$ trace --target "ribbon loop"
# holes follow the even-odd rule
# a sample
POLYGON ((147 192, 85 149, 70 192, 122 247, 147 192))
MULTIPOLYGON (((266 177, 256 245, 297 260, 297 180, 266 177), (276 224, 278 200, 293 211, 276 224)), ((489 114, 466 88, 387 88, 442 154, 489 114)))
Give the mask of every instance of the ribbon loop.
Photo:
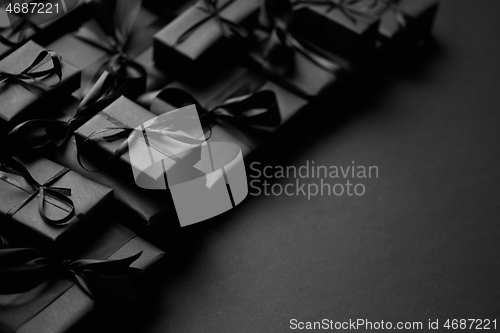
POLYGON ((63 168, 55 175, 43 184, 41 184, 33 178, 29 172, 22 164, 11 158, 0 164, 0 171, 17 175, 22 177, 31 186, 31 190, 29 190, 24 187, 14 179, 10 179, 3 175, 2 180, 6 181, 17 187, 30 192, 30 195, 18 205, 9 211, 8 216, 12 217, 35 197, 38 197, 38 211, 43 221, 49 224, 59 226, 67 224, 75 215, 75 209, 73 201, 69 197, 71 194, 71 189, 56 187, 52 187, 51 184, 62 178, 65 174, 69 172, 69 169, 63 168), (64 206, 69 207, 68 211, 62 218, 56 219, 50 219, 47 215, 45 207, 45 201, 47 200, 47 196, 49 196, 64 206))
POLYGON ((16 74, 0 71, 0 93, 4 91, 10 84, 17 83, 21 85, 34 94, 38 96, 40 95, 36 85, 46 87, 54 87, 61 83, 62 79, 62 68, 59 56, 53 51, 44 50, 40 52, 32 63, 20 73, 16 74), (55 74, 59 80, 54 85, 46 85, 41 81, 55 74), (39 67, 40 68, 49 62, 52 62, 52 67, 46 70, 36 71, 39 67))

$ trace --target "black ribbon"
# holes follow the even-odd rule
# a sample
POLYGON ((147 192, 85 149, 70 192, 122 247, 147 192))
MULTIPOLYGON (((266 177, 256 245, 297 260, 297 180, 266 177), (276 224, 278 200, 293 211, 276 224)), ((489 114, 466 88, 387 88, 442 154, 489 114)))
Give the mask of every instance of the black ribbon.
POLYGON ((132 60, 127 54, 127 50, 132 28, 142 3, 141 0, 103 0, 99 1, 93 1, 91 4, 96 13, 96 19, 99 25, 98 27, 86 25, 82 26, 75 34, 77 38, 109 54, 109 56, 101 65, 93 81, 105 70, 115 75, 124 76, 129 79, 128 83, 136 87, 143 86, 145 87, 147 74, 146 70, 139 64, 132 60), (129 70, 134 71, 137 76, 130 75, 129 70))
POLYGON ((20 189, 29 193, 28 197, 8 211, 7 216, 11 218, 32 200, 38 196, 38 211, 43 221, 49 224, 57 226, 61 226, 69 223, 71 219, 75 216, 75 209, 73 201, 69 198, 72 189, 50 186, 55 182, 61 178, 71 170, 63 168, 43 184, 34 179, 27 169, 20 163, 13 159, 8 159, 0 163, 0 171, 23 177, 22 178, 30 185, 29 189, 15 178, 11 178, 5 175, 1 175, 0 179, 20 189), (50 219, 47 215, 45 209, 45 203, 49 197, 58 204, 67 207, 67 214, 63 217, 59 219, 50 219))
POLYGON ((60 147, 74 132, 78 128, 100 111, 102 110, 123 94, 126 88, 127 78, 113 75, 105 70, 88 94, 82 100, 79 105, 75 115, 67 121, 47 119, 35 119, 26 121, 20 124, 10 131, 6 139, 8 148, 11 152, 11 156, 22 151, 41 149, 50 146, 60 147))
POLYGON ((217 105, 207 108, 203 106, 189 93, 181 89, 172 87, 173 88, 167 88, 158 94, 157 98, 164 101, 173 106, 178 108, 193 104, 195 105, 201 121, 204 121, 210 124, 218 123, 218 119, 224 120, 246 126, 264 126, 268 127, 277 126, 281 123, 281 117, 276 96, 274 92, 269 90, 265 90, 252 93, 229 98, 217 105))
POLYGON ((319 54, 318 50, 313 50, 302 43, 289 31, 289 24, 293 10, 293 4, 288 0, 264 0, 264 12, 267 22, 267 26, 260 25, 258 28, 268 33, 268 36, 264 42, 264 56, 272 63, 283 68, 286 73, 294 69, 294 55, 296 51, 301 54, 317 66, 329 72, 333 72, 339 68, 339 64, 332 61, 325 56, 319 54))
POLYGON ((17 74, 9 73, 4 71, 0 71, 0 93, 4 91, 10 84, 19 84, 37 96, 40 96, 40 92, 36 85, 40 85, 44 87, 53 87, 58 85, 62 80, 62 69, 60 60, 56 53, 53 51, 44 50, 38 54, 34 61, 25 69, 21 73, 17 74), (52 85, 48 86, 41 81, 55 74, 58 78, 58 82, 52 85), (52 67, 45 70, 35 71, 44 65, 49 62, 52 62, 52 67))
POLYGON ((219 0, 204 0, 203 2, 204 6, 198 5, 196 8, 207 14, 204 18, 195 23, 178 37, 174 45, 177 46, 186 40, 198 29, 206 22, 214 19, 220 28, 224 36, 228 39, 237 39, 241 40, 248 37, 248 31, 240 25, 225 18, 220 15, 221 10, 225 8, 236 0, 230 0, 223 6, 218 6, 219 0))
POLYGON ((14 294, 26 292, 31 290, 44 282, 61 274, 70 274, 75 280, 78 285, 87 293, 89 297, 93 298, 92 290, 100 289, 109 290, 117 289, 116 284, 122 280, 132 278, 143 272, 143 270, 131 267, 129 266, 142 255, 142 251, 134 255, 121 259, 112 260, 80 259, 62 259, 48 256, 36 249, 32 248, 9 248, 6 240, 0 248, 0 290, 0 294, 14 294))
POLYGON ((0 27, 0 43, 10 47, 16 47, 20 46, 26 42, 29 38, 29 34, 26 30, 30 28, 36 31, 40 30, 36 24, 35 24, 29 19, 31 15, 29 14, 22 14, 22 12, 17 21, 14 22, 13 23, 9 13, 10 26, 4 27, 0 27), (15 36, 17 33, 17 37, 16 41, 12 41, 12 39, 9 39, 8 36, 15 36))

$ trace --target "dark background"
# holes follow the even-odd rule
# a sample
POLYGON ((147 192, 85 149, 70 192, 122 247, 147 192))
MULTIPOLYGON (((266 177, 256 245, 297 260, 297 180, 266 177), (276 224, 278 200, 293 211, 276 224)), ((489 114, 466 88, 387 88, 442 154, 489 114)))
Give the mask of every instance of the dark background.
MULTIPOLYGON (((176 231, 164 238, 162 248, 167 250, 166 260, 155 275, 154 294, 126 324, 127 328, 145 332, 288 332, 291 318, 303 321, 319 321, 326 318, 338 321, 361 318, 373 321, 426 321, 467 318, 500 319, 500 205, 500 93, 500 0, 443 0, 433 29, 435 40, 422 50, 417 60, 400 58, 408 67, 390 71, 381 67, 363 70, 326 103, 316 105, 290 122, 269 145, 269 151, 261 151, 255 158, 264 164, 302 166, 308 160, 320 165, 375 165, 379 167, 379 178, 365 180, 366 194, 361 197, 317 196, 308 201, 305 197, 248 197, 242 205, 221 217, 176 231)), ((275 181, 286 185, 288 180, 275 181)))

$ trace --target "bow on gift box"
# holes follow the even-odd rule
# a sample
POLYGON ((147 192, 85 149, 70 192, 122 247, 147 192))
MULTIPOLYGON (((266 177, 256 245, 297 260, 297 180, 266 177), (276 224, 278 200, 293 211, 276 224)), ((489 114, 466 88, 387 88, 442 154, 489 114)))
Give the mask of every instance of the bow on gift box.
POLYGON ((6 215, 11 218, 37 196, 38 198, 38 211, 43 221, 49 224, 57 226, 61 226, 69 223, 72 218, 76 215, 81 218, 81 213, 76 214, 73 201, 68 197, 71 196, 71 189, 51 186, 71 170, 63 168, 43 184, 34 179, 27 169, 20 163, 13 159, 8 159, 0 163, 0 180, 1 180, 26 192, 30 195, 9 210, 6 215), (45 201, 49 201, 54 205, 66 211, 66 215, 58 219, 52 219, 47 216, 45 206, 45 201), (25 180, 28 186, 21 181, 13 177, 9 177, 8 174, 20 176, 25 180))
POLYGON ((11 156, 22 151, 38 149, 44 148, 50 145, 60 147, 73 134, 75 130, 100 111, 109 105, 117 98, 123 94, 126 87, 127 78, 113 75, 105 71, 86 96, 82 99, 74 116, 67 121, 48 119, 35 119, 26 121, 20 124, 10 131, 6 139, 8 148, 11 152, 11 156))
MULTIPOLYGON (((98 130, 88 135, 85 139, 80 142, 77 139, 77 159, 80 166, 87 171, 92 172, 97 172, 103 170, 111 161, 125 153, 128 148, 129 143, 133 138, 137 138, 141 139, 141 134, 148 147, 155 146, 152 142, 156 138, 168 138, 171 142, 185 147, 184 151, 190 151, 204 143, 206 139, 199 139, 189 132, 188 128, 196 128, 192 125, 199 119, 194 117, 182 117, 171 119, 166 119, 162 117, 157 117, 147 126, 141 125, 141 130, 131 128, 122 123, 104 112, 99 114, 117 126, 115 127, 110 127, 98 130), (83 164, 81 156, 85 145, 90 142, 95 137, 109 132, 113 132, 113 134, 100 137, 102 139, 109 142, 113 142, 119 140, 124 140, 121 144, 111 155, 99 169, 90 170, 83 164)), ((168 158, 178 163, 184 161, 176 153, 168 154, 168 158)), ((158 151, 164 151, 166 150, 158 147, 158 151)))
POLYGON ((195 23, 181 35, 177 39, 174 45, 177 46, 182 43, 187 39, 206 22, 214 19, 222 31, 224 37, 233 40, 242 40, 248 37, 248 33, 244 27, 231 21, 226 19, 220 15, 221 10, 225 8, 236 0, 229 0, 225 5, 221 6, 218 5, 219 0, 203 0, 204 6, 197 6, 198 9, 207 14, 204 18, 195 23))
POLYGON ((147 73, 143 67, 128 57, 127 52, 133 26, 142 4, 141 0, 97 0, 90 3, 94 7, 95 17, 99 26, 91 25, 84 25, 75 33, 76 37, 109 54, 109 57, 104 61, 96 75, 96 77, 106 70, 113 74, 123 76, 129 78, 129 84, 139 87, 145 88, 147 73))
POLYGON ((161 112, 162 104, 154 101, 164 101, 173 106, 178 108, 193 104, 195 105, 199 115, 200 120, 204 121, 209 124, 216 123, 219 119, 237 123, 246 126, 257 126, 273 127, 278 126, 281 122, 281 117, 276 96, 273 91, 267 90, 232 97, 217 105, 207 108, 204 107, 190 94, 182 89, 170 87, 161 91, 151 105, 151 109, 158 108, 161 112))
POLYGON ((144 271, 129 266, 142 255, 142 251, 134 255, 121 259, 112 260, 78 259, 61 259, 47 256, 35 248, 9 248, 8 242, 0 236, 0 282, 0 294, 15 294, 29 291, 48 280, 57 277, 62 273, 71 274, 81 288, 87 293, 89 297, 93 298, 92 290, 100 289, 108 291, 116 290, 118 297, 123 290, 117 285, 125 280, 133 278, 144 271))
POLYGON ((265 17, 267 21, 267 26, 261 26, 260 29, 268 32, 269 36, 265 42, 264 55, 269 61, 286 73, 294 69, 294 55, 296 51, 301 54, 317 66, 329 72, 334 71, 338 69, 338 64, 331 61, 325 56, 319 54, 318 50, 313 50, 309 47, 307 47, 296 38, 293 35, 289 30, 289 24, 293 11, 293 4, 288 0, 264 0, 264 4, 263 8, 265 17))
POLYGON ((40 52, 31 65, 18 74, 9 73, 5 71, 0 71, 0 93, 6 89, 11 84, 19 84, 37 96, 41 96, 41 92, 37 89, 37 85, 45 87, 53 87, 58 85, 62 80, 62 69, 60 59, 54 51, 43 50, 45 51, 40 52), (55 74, 58 78, 58 82, 49 86, 46 85, 41 81, 55 74), (35 71, 49 62, 52 62, 52 67, 48 69, 37 71, 35 71))

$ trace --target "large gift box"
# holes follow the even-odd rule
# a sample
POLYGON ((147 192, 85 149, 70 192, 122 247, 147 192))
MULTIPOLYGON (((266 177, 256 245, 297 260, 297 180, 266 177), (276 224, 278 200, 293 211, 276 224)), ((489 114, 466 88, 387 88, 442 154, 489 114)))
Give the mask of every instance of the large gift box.
POLYGON ((44 0, 36 3, 36 6, 30 5, 27 13, 22 13, 22 7, 16 11, 14 1, 5 2, 0 9, 0 59, 9 54, 30 39, 42 45, 46 44, 60 36, 66 31, 73 29, 83 22, 88 15, 86 1, 68 0, 64 0, 64 7, 61 0, 44 0), (5 9, 10 4, 9 11, 5 9))
POLYGON ((386 7, 381 1, 373 0, 348 1, 338 0, 330 0, 322 2, 314 2, 297 9, 294 13, 291 28, 294 33, 327 49, 345 56, 357 59, 368 56, 375 48, 379 24, 379 17, 375 14, 386 7))
MULTIPOLYGON (((80 164, 77 157, 79 154, 75 139, 71 138, 49 157, 58 163, 78 172, 86 177, 113 189, 115 198, 121 209, 129 212, 129 216, 135 216, 124 222, 133 222, 135 227, 143 229, 149 226, 158 226, 179 225, 170 216, 176 217, 171 203, 171 197, 168 191, 151 191, 138 187, 134 181, 131 167, 118 158, 107 164, 105 168, 97 172, 92 172, 103 167, 103 163, 109 155, 99 149, 93 150, 91 154, 80 154, 80 164)), ((60 120, 66 120, 72 118, 79 103, 77 99, 71 98, 62 110, 62 114, 58 115, 60 120)), ((140 110, 144 117, 141 121, 155 117, 125 98, 120 98, 123 103, 127 104, 132 108, 120 110, 124 112, 140 110)), ((126 136, 121 141, 126 141, 126 136)))
POLYGON ((33 160, 16 158, 0 165, 0 198, 1 229, 7 234, 30 239, 42 246, 51 246, 58 244, 62 246, 70 244, 74 239, 78 238, 81 231, 90 226, 98 215, 107 209, 113 197, 113 190, 86 178, 81 175, 47 159, 39 158, 33 160))
POLYGON ((199 74, 199 70, 206 70, 221 63, 234 60, 235 49, 230 49, 236 35, 235 29, 251 30, 257 21, 259 10, 258 0, 200 0, 157 33, 154 37, 154 60, 157 66, 169 70, 174 70, 184 75, 188 73, 199 74))
MULTIPOLYGON (((72 253, 62 253, 49 255, 43 260, 37 261, 38 266, 48 262, 60 263, 61 268, 52 264, 54 274, 30 290, 19 293, 0 295, 0 331, 4 332, 63 333, 79 327, 104 300, 106 305, 116 307, 122 298, 126 300, 129 307, 133 307, 136 303, 131 303, 141 295, 141 285, 145 285, 148 271, 163 257, 164 253, 128 229, 116 223, 106 223, 106 226, 85 243, 85 249, 72 253), (101 261, 113 260, 115 264, 102 263, 93 268, 92 264, 88 265, 90 259, 101 261), (96 278, 92 273, 93 269, 108 277, 106 283, 101 282, 107 278, 96 278), (69 272, 72 268, 79 276, 69 272), (137 290, 135 294, 131 293, 132 287, 137 290), (83 263, 82 269, 77 267, 83 263), (120 260, 119 267, 116 260, 120 260)), ((38 254, 34 249, 23 250, 32 256, 38 254)), ((11 286, 3 284, 0 291, 8 290, 11 286)), ((44 274, 43 270, 33 271, 33 274, 44 274)), ((36 279, 36 276, 28 276, 26 280, 36 279)), ((15 281, 22 286, 23 281, 15 281)), ((41 252, 40 256, 46 255, 41 252)))
POLYGON ((36 112, 37 116, 42 112, 53 110, 62 96, 70 94, 80 87, 80 70, 64 60, 60 60, 58 55, 47 51, 36 43, 30 41, 0 61, 0 128, 5 130, 30 117, 36 112))

